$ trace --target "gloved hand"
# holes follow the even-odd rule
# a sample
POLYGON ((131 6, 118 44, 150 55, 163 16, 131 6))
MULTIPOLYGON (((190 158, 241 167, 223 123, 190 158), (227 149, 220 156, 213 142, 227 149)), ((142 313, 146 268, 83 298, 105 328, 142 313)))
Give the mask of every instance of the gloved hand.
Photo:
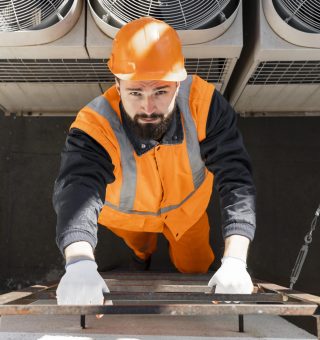
POLYGON ((222 264, 221 266, 209 281, 208 286, 211 287, 216 286, 215 293, 230 294, 251 294, 253 291, 253 284, 251 278, 246 269, 246 263, 242 260, 238 258, 232 257, 224 257, 222 260, 222 264))
POLYGON ((104 298, 103 293, 110 292, 105 282, 98 272, 96 262, 93 260, 81 260, 77 262, 66 265, 66 272, 61 279, 56 292, 58 305, 102 305, 104 302, 104 298))

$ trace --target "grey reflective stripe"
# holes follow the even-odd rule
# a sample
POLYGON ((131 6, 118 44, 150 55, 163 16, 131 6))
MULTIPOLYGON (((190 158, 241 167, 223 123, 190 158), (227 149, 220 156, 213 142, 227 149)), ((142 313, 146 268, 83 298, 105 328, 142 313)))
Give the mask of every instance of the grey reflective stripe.
POLYGON ((197 190, 194 190, 184 199, 178 204, 176 205, 171 205, 158 210, 158 211, 154 213, 152 212, 141 211, 131 210, 121 209, 109 202, 105 201, 105 205, 110 207, 115 210, 125 213, 130 214, 146 215, 153 216, 159 216, 162 214, 166 213, 179 207, 191 197, 196 191, 197 190))
POLYGON ((112 108, 108 101, 102 96, 99 96, 89 103, 87 106, 95 111, 102 116, 107 119, 111 126, 115 134, 117 139, 120 146, 121 157, 122 179, 122 183, 120 195, 120 210, 129 210, 133 209, 135 199, 136 191, 136 183, 137 179, 136 164, 131 143, 127 137, 119 118, 116 112, 112 108))
POLYGON ((144 215, 159 216, 161 213, 160 209, 158 212, 154 213, 155 212, 138 211, 130 209, 121 209, 115 205, 107 201, 105 201, 104 205, 108 206, 113 209, 117 211, 119 211, 123 213, 131 214, 135 214, 144 215))
POLYGON ((190 90, 192 82, 192 76, 188 76, 186 80, 181 83, 178 96, 177 97, 177 102, 181 112, 183 113, 185 131, 186 135, 186 140, 190 166, 192 170, 193 181, 195 189, 199 188, 199 187, 203 182, 205 178, 205 165, 201 157, 200 151, 200 147, 197 133, 190 109, 189 103, 190 97, 190 90))

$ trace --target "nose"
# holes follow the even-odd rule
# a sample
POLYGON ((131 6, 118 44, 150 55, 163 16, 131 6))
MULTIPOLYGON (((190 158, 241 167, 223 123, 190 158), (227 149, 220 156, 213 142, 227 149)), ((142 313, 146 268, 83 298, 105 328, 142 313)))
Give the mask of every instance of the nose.
POLYGON ((155 112, 155 104, 154 100, 151 95, 150 97, 146 97, 143 104, 143 111, 147 114, 151 114, 155 112))

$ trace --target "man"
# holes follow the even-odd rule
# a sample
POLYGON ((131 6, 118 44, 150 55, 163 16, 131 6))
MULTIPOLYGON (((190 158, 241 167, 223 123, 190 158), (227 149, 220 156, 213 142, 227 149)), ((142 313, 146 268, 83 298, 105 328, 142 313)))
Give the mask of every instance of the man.
POLYGON ((252 179, 250 162, 237 129, 235 112, 214 87, 197 76, 187 76, 180 40, 175 30, 164 22, 151 18, 140 18, 129 23, 120 29, 113 43, 112 53, 108 65, 115 78, 115 85, 80 111, 69 132, 63 152, 59 176, 56 181, 53 200, 57 216, 57 243, 66 260, 66 271, 57 289, 58 304, 103 304, 103 292, 108 292, 108 288, 98 272, 93 252, 97 242, 97 222, 108 228, 122 239, 131 248, 136 259, 147 266, 156 247, 158 233, 163 233, 169 243, 170 258, 177 269, 185 273, 205 273, 215 258, 209 243, 209 226, 206 209, 211 196, 214 178, 221 198, 222 226, 225 248, 221 266, 209 282, 209 286, 216 286, 216 293, 251 293, 253 288, 251 279, 246 269, 247 250, 255 230, 255 191, 252 179))

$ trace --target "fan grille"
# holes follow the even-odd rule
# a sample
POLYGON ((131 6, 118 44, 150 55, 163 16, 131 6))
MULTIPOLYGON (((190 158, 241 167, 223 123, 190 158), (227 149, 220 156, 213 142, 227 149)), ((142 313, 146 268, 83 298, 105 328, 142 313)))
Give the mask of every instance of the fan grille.
POLYGON ((320 33, 320 0, 273 0, 274 6, 280 16, 290 25, 295 28, 306 32, 313 33, 320 33))
MULTIPOLYGON (((114 76, 106 67, 107 59, 95 59, 87 60, 71 59, 39 60, 23 60, 11 59, 9 60, 0 60, 0 83, 16 83, 20 82, 39 83, 43 82, 60 83, 107 83, 114 82, 114 76)), ((210 58, 206 59, 187 59, 185 64, 188 74, 197 74, 204 79, 210 82, 219 83, 224 83, 229 70, 231 59, 219 58, 210 58)))
POLYGON ((320 84, 320 60, 312 60, 310 61, 275 61, 261 62, 256 69, 254 73, 251 77, 248 83, 251 85, 265 85, 288 84, 320 84))
POLYGON ((187 30, 214 27, 225 21, 236 9, 239 3, 239 0, 176 0, 158 0, 154 1, 150 0, 95 0, 104 13, 97 13, 104 21, 116 27, 120 27, 133 20, 146 16, 150 16, 166 22, 178 30, 187 30))
POLYGON ((8 32, 26 30, 35 29, 47 22, 50 26, 50 21, 55 17, 59 16, 61 11, 70 0, 50 0, 46 1, 40 0, 0 0, 0 31, 8 32))

